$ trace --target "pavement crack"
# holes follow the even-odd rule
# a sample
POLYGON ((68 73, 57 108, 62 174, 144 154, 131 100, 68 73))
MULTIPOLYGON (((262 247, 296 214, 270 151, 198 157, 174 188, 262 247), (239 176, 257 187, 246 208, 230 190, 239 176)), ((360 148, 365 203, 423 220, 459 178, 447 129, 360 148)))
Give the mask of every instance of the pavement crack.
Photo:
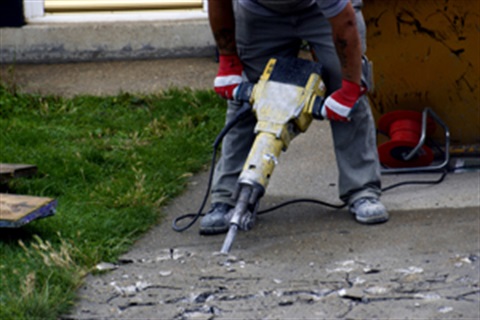
POLYGON ((366 297, 360 302, 367 304, 376 302, 393 301, 402 301, 417 300, 419 299, 411 296, 402 296, 400 297, 366 297))
POLYGON ((219 297, 217 300, 220 301, 233 301, 244 300, 248 300, 253 299, 257 297, 257 295, 253 294, 246 294, 242 295, 231 295, 219 297))
POLYGON ((221 280, 225 280, 226 278, 222 276, 201 276, 200 278, 199 276, 199 281, 206 281, 221 280))
POLYGON ((352 312, 357 303, 354 302, 352 302, 348 304, 348 309, 343 313, 339 314, 336 318, 341 319, 347 319, 347 315, 352 312))
POLYGON ((294 304, 294 301, 281 301, 277 304, 282 307, 286 306, 290 306, 294 304))
POLYGON ((110 303, 117 298, 121 297, 121 295, 119 294, 115 294, 113 295, 106 300, 107 305, 108 304, 110 303))
POLYGON ((177 297, 169 299, 162 301, 166 304, 175 304, 183 302, 187 302, 188 300, 189 299, 185 296, 179 296, 181 297, 177 297))
POLYGON ((174 315, 174 319, 182 320, 191 319, 213 319, 214 316, 221 313, 222 310, 218 309, 217 307, 211 306, 204 306, 206 305, 202 306, 186 309, 181 312, 175 316, 174 315))
POLYGON ((168 290, 181 291, 185 289, 183 288, 173 286, 159 285, 149 285, 142 290, 145 291, 153 289, 164 289, 168 290))
POLYGON ((258 282, 262 280, 262 278, 260 277, 235 277, 231 278, 226 278, 225 280, 226 282, 239 281, 243 282, 244 281, 251 281, 258 282))
POLYGON ((442 275, 438 275, 437 277, 433 278, 427 278, 426 277, 425 282, 430 283, 445 283, 449 275, 450 274, 444 274, 442 275))
POLYGON ((345 278, 345 280, 349 287, 352 288, 354 286, 354 282, 350 279, 350 273, 346 273, 345 278))
POLYGON ((463 293, 459 295, 451 297, 446 297, 446 299, 453 300, 458 300, 470 302, 478 302, 478 298, 480 297, 473 298, 471 299, 466 297, 468 297, 474 295, 478 295, 480 294, 480 290, 474 290, 472 291, 463 293))
POLYGON ((224 287, 220 287, 216 290, 208 291, 203 292, 199 294, 194 298, 194 302, 197 303, 204 303, 211 297, 215 297, 215 295, 217 295, 226 291, 226 288, 224 287))
POLYGON ((157 305, 157 303, 153 302, 147 302, 143 303, 139 302, 130 302, 125 305, 118 306, 118 307, 120 311, 124 311, 130 308, 135 307, 149 307, 157 305))
POLYGON ((333 292, 335 292, 335 290, 329 290, 324 292, 320 292, 313 290, 289 290, 291 291, 286 291, 281 295, 286 296, 293 296, 305 294, 313 296, 320 298, 320 297, 324 297, 332 293, 333 292))

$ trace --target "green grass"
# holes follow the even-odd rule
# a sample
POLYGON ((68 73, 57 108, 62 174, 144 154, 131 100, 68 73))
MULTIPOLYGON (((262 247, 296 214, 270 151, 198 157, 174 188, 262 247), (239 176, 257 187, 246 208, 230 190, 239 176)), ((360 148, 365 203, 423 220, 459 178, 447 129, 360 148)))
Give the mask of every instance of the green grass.
POLYGON ((223 125, 225 103, 211 91, 168 90, 157 95, 139 96, 126 94, 110 97, 81 96, 70 99, 22 94, 0 85, 0 162, 35 164, 39 170, 35 177, 10 180, 7 192, 19 194, 50 197, 58 200, 57 213, 51 217, 33 222, 19 229, 0 229, 0 319, 55 319, 73 306, 76 290, 95 264, 102 261, 115 261, 137 238, 162 220, 161 206, 184 190, 188 177, 203 168, 211 156, 212 142, 223 125))

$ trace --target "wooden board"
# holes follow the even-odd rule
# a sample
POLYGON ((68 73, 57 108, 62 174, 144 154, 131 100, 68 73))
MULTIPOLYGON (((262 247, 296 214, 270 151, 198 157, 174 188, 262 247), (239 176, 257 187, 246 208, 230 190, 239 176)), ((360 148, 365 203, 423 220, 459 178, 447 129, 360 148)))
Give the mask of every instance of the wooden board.
POLYGON ((36 219, 50 216, 54 214, 56 209, 57 201, 51 198, 6 194, 0 193, 0 227, 14 228, 19 227, 36 219))
POLYGON ((37 173, 37 168, 35 165, 25 164, 12 164, 0 163, 0 183, 5 183, 14 178, 20 177, 31 176, 37 173))

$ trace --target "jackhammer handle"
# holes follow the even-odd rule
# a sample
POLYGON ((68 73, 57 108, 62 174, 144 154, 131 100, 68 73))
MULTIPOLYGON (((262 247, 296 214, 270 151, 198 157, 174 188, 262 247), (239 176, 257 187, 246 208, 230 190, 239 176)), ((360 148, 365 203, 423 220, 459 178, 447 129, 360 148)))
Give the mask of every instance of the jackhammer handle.
POLYGON ((322 109, 324 104, 324 100, 326 100, 321 96, 316 96, 313 102, 313 105, 311 109, 311 113, 313 118, 317 120, 324 120, 324 118, 322 115, 322 109))
POLYGON ((234 100, 243 102, 247 102, 250 101, 253 89, 255 85, 254 83, 248 82, 241 82, 235 89, 233 94, 234 98, 234 100))

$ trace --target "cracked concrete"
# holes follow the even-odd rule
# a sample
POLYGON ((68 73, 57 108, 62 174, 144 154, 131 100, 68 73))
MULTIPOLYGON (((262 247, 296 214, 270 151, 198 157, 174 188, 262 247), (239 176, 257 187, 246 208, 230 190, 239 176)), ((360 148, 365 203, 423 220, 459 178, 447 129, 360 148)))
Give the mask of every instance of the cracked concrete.
MULTIPOLYGON (((128 253, 121 257, 115 270, 101 275, 89 276, 86 285, 79 290, 81 299, 74 312, 65 318, 72 319, 115 318, 176 319, 422 319, 478 319, 480 315, 479 261, 480 257, 478 228, 480 219, 476 207, 459 211, 449 209, 430 211, 392 212, 392 219, 389 223, 372 227, 357 224, 346 212, 327 209, 309 204, 298 204, 260 217, 253 231, 239 233, 230 256, 219 255, 214 252, 221 247, 223 236, 200 237, 194 229, 181 234, 173 233, 167 223, 156 227, 128 253), (294 225, 286 223, 293 214, 298 216, 294 225)), ((196 210, 189 200, 193 191, 188 191, 166 210, 173 216, 196 210)), ((268 206, 280 200, 266 196, 264 204, 268 206)), ((191 182, 196 185, 203 183, 205 177, 197 177, 191 182)))
MULTIPOLYGON (((441 184, 410 185, 390 190, 383 195, 382 200, 390 211, 391 219, 387 224, 368 226, 357 224, 345 210, 335 210, 309 203, 297 203, 260 216, 253 230, 238 233, 229 257, 216 254, 223 242, 224 236, 205 237, 198 234, 198 225, 182 233, 176 233, 171 228, 172 219, 186 213, 197 211, 205 191, 207 172, 192 177, 187 191, 164 209, 164 222, 153 228, 114 264, 104 263, 98 265, 99 274, 90 274, 78 292, 79 298, 71 313, 61 318, 70 319, 480 319, 480 175, 478 171, 448 175, 441 184)), ((155 92, 171 86, 199 88, 210 88, 216 69, 213 59, 168 60, 42 65, 18 65, 8 71, 8 66, 1 66, 2 77, 18 85, 23 92, 54 93, 68 96, 87 93, 102 95, 123 92, 142 93, 155 92)), ((281 158, 266 194, 261 203, 262 209, 296 198, 313 198, 331 202, 337 202, 337 175, 328 124, 323 122, 313 124, 307 133, 298 137, 281 158)), ((414 175, 388 175, 381 177, 384 186, 408 180, 434 181, 439 174, 418 174, 414 175)))

